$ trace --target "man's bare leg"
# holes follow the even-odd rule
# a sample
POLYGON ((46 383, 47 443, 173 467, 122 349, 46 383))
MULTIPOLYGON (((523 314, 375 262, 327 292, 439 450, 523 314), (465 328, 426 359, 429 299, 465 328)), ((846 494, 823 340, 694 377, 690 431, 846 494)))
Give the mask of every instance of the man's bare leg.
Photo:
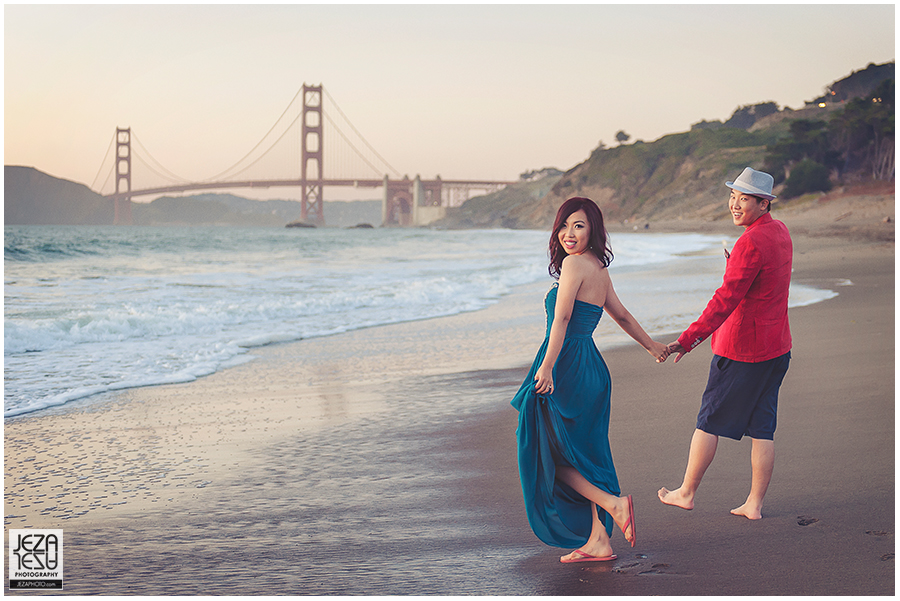
POLYGON ((764 498, 773 472, 775 458, 774 441, 762 439, 752 439, 751 458, 752 476, 751 491, 744 505, 730 511, 732 514, 739 515, 755 520, 762 518, 761 510, 764 498))
POLYGON ((704 474, 714 458, 717 446, 718 437, 696 428, 691 442, 688 463, 683 482, 680 488, 670 491, 664 487, 657 492, 662 503, 690 510, 694 507, 693 498, 704 474))

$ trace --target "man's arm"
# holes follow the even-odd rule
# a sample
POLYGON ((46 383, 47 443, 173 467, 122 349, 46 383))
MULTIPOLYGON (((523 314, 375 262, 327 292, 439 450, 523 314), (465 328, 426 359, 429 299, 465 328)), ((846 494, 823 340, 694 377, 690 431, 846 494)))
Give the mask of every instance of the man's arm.
POLYGON ((749 238, 741 236, 737 242, 727 262, 723 283, 710 300, 700 317, 680 335, 677 341, 669 345, 669 353, 677 353, 676 362, 684 355, 700 344, 722 325, 744 298, 760 270, 762 261, 761 255, 753 246, 749 238), (679 348, 672 347, 676 343, 679 348))

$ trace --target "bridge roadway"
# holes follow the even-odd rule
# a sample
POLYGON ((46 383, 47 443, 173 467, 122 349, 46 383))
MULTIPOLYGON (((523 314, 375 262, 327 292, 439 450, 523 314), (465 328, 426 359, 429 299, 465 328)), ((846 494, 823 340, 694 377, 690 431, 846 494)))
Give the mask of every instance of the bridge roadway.
POLYGON ((309 219, 308 209, 313 206, 313 216, 310 222, 319 225, 324 225, 321 190, 330 186, 339 186, 361 188, 384 188, 382 203, 382 226, 394 225, 405 226, 426 225, 443 217, 448 206, 454 206, 452 195, 454 190, 466 190, 466 199, 470 189, 496 190, 512 183, 482 180, 421 180, 418 175, 413 181, 406 177, 400 180, 391 180, 386 176, 382 179, 326 179, 313 181, 300 179, 282 180, 263 180, 224 182, 208 182, 190 183, 118 192, 105 196, 115 202, 115 224, 131 224, 131 199, 136 196, 203 190, 238 188, 300 187, 305 190, 311 186, 319 187, 319 197, 315 204, 309 204, 304 208, 303 219, 309 219), (448 204, 444 204, 444 190, 449 190, 448 204))
MULTIPOLYGON (((219 182, 208 182, 190 183, 153 188, 141 189, 105 195, 106 198, 148 196, 149 195, 201 190, 236 188, 303 187, 303 180, 255 180, 253 181, 219 182)), ((385 183, 385 179, 323 179, 325 180, 308 181, 307 184, 320 184, 325 187, 337 186, 342 187, 371 188, 383 187, 385 183)), ((422 180, 423 185, 440 183, 445 186, 452 187, 456 186, 477 188, 481 186, 488 187, 509 185, 514 182, 462 180, 422 180)), ((413 180, 387 180, 392 184, 397 184, 401 182, 409 182, 413 180)))

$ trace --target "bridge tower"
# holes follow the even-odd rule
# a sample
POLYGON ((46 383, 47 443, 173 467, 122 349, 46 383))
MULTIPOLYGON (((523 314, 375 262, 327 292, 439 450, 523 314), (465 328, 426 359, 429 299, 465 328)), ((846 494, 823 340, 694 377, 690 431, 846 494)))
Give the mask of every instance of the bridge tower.
POLYGON ((131 143, 130 128, 116 128, 116 180, 114 200, 114 225, 129 225, 133 223, 131 211, 131 192, 132 188, 131 169, 131 143), (120 185, 124 181, 126 185, 126 189, 122 191, 120 185))
POLYGON ((322 135, 323 131, 322 108, 323 97, 322 92, 322 86, 308 86, 304 83, 303 88, 301 173, 302 187, 302 195, 301 218, 305 222, 324 226, 323 183, 323 160, 322 135), (314 169, 309 169, 312 162, 314 169))

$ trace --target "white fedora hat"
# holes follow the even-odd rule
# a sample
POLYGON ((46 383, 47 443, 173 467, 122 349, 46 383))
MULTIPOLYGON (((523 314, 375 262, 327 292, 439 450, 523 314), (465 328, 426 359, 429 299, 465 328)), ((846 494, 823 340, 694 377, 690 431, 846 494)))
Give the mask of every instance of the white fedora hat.
POLYGON ((731 182, 726 182, 726 186, 748 194, 762 197, 771 201, 777 197, 772 193, 774 182, 774 178, 767 173, 755 170, 747 166, 735 181, 731 182))

